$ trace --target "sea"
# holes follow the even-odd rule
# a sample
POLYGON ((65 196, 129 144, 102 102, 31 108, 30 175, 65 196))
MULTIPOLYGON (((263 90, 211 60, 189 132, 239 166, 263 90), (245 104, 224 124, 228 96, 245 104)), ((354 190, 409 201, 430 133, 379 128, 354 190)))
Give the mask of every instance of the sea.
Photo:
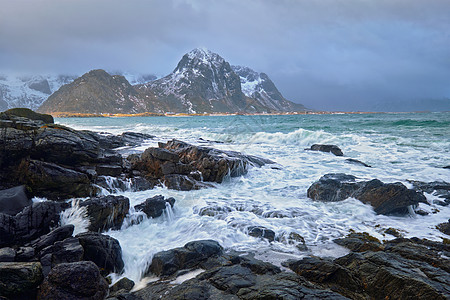
MULTIPOLYGON (((178 191, 160 187, 151 190, 134 192, 118 190, 114 193, 128 197, 132 207, 156 195, 176 198, 174 208, 168 207, 160 218, 147 218, 132 208, 121 229, 105 232, 119 241, 122 248, 125 270, 123 274, 112 274, 113 279, 127 277, 138 283, 150 279, 144 275, 155 253, 184 245, 192 240, 211 239, 218 241, 226 250, 252 254, 257 258, 279 265, 286 259, 299 259, 306 256, 338 257, 349 253, 346 249, 333 243, 334 239, 342 237, 352 231, 365 232, 383 241, 396 238, 384 232, 389 228, 394 228, 405 237, 415 237, 439 240, 446 236, 434 227, 450 218, 450 208, 433 204, 438 197, 432 194, 425 194, 430 205, 421 204, 420 208, 430 214, 424 216, 415 214, 412 210, 408 216, 388 216, 375 214, 372 207, 352 198, 339 202, 328 203, 313 201, 307 197, 307 188, 322 176, 329 173, 351 174, 362 180, 378 179, 386 183, 400 182, 411 188, 410 180, 427 182, 438 181, 450 181, 450 169, 443 168, 450 165, 450 112, 433 113, 401 113, 289 115, 146 117, 57 118, 55 122, 75 128, 117 134, 128 131, 150 134, 156 136, 135 147, 126 147, 119 149, 124 154, 141 152, 150 147, 157 147, 157 143, 177 139, 197 145, 236 151, 269 159, 276 163, 259 167, 251 167, 246 175, 228 179, 215 187, 191 191, 178 191), (275 231, 275 241, 248 236, 248 226, 260 226, 275 231), (334 144, 342 149, 344 156, 340 157, 333 154, 306 150, 313 144, 334 144), (304 238, 306 247, 298 247, 298 242, 291 239, 293 233, 304 238), (347 162, 348 157, 371 165, 371 168, 347 162), (210 209, 216 213, 204 214, 205 209, 210 209), (134 224, 139 217, 144 221, 134 224)), ((63 224, 74 223, 77 232, 85 231, 88 223, 84 211, 76 206, 63 214, 63 224)))

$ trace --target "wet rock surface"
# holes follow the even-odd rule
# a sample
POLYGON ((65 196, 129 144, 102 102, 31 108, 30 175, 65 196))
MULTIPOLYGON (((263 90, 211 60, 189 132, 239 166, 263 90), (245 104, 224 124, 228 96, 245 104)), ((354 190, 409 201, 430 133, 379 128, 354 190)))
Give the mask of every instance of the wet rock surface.
POLYGON ((99 232, 105 231, 109 229, 120 229, 121 226, 125 217, 128 213, 130 204, 129 199, 123 196, 117 196, 109 195, 107 196, 91 198, 80 203, 80 207, 87 207, 87 214, 91 223, 88 228, 90 231, 99 232))
POLYGON ((18 213, 27 206, 31 205, 32 203, 31 199, 29 199, 26 193, 26 189, 24 185, 19 186, 8 189, 0 191, 0 213, 10 215, 14 215, 18 213))
POLYGON ((155 196, 147 199, 142 203, 135 206, 134 207, 136 211, 142 211, 150 218, 155 218, 161 216, 163 212, 167 207, 168 206, 173 207, 175 202, 175 199, 171 197, 166 199, 161 195, 157 195, 155 196))
POLYGON ((103 275, 106 275, 112 272, 121 273, 124 267, 124 263, 122 259, 122 250, 119 242, 115 239, 109 236, 93 232, 86 232, 77 235, 76 237, 83 248, 84 249, 83 260, 92 261, 97 265, 103 275))
POLYGON ((343 152, 342 151, 338 146, 334 145, 317 144, 313 144, 310 148, 305 149, 305 150, 318 151, 325 152, 329 152, 337 156, 343 156, 343 152))
POLYGON ((221 183, 227 177, 234 177, 242 175, 246 173, 249 165, 260 166, 273 162, 272 161, 231 151, 224 151, 201 146, 195 146, 175 139, 166 143, 159 143, 159 148, 149 148, 141 155, 132 155, 128 157, 132 170, 138 171, 142 173, 151 181, 163 181, 166 186, 173 189, 184 190, 188 190, 197 189, 209 186, 207 182, 221 183))
POLYGON ((0 262, 0 296, 15 299, 28 299, 36 297, 37 288, 41 283, 43 279, 42 269, 40 263, 36 262, 25 263, 19 262, 0 262))
POLYGON ((353 251, 347 255, 333 260, 314 258, 305 258, 301 260, 287 262, 287 266, 301 276, 312 282, 328 288, 352 299, 383 299, 387 298, 404 299, 412 298, 429 299, 446 299, 450 294, 449 258, 445 254, 450 250, 450 246, 442 243, 414 238, 410 239, 399 238, 382 244, 366 234, 355 233, 346 238, 347 243, 341 243, 353 251), (358 244, 355 240, 360 239, 358 244))
POLYGON ((104 278, 100 274, 98 267, 93 262, 77 262, 75 263, 66 263, 60 264, 53 268, 41 286, 41 289, 39 295, 39 299, 84 299, 101 300, 106 297, 108 290, 108 285, 104 278))
POLYGON ((368 181, 356 181, 356 177, 344 174, 326 174, 308 188, 307 195, 313 200, 329 202, 340 201, 352 197, 357 199, 365 203, 372 205, 376 213, 386 215, 395 214, 404 215, 409 213, 408 206, 416 206, 420 203, 427 203, 425 196, 423 194, 407 188, 402 183, 384 183, 376 179, 368 181))

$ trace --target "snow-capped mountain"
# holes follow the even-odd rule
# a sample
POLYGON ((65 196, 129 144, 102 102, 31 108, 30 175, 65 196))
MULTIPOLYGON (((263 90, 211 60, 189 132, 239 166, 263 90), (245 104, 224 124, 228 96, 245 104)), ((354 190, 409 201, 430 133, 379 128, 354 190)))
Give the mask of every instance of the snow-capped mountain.
POLYGON ((184 55, 173 72, 165 77, 160 79, 138 87, 142 93, 150 92, 154 94, 163 102, 168 102, 173 103, 172 107, 172 111, 193 113, 200 112, 232 112, 244 110, 246 106, 246 100, 241 90, 239 77, 233 71, 229 63, 224 60, 221 56, 205 49, 195 49, 184 55))
POLYGON ((59 89, 63 85, 72 82, 77 76, 65 75, 40 75, 28 76, 0 75, 0 111, 2 111, 10 108, 21 107, 25 107, 33 109, 37 109, 51 94, 59 89))
MULTIPOLYGON (((178 113, 212 113, 216 112, 237 113, 252 113, 298 111, 306 109, 300 104, 296 104, 285 99, 265 73, 257 73, 247 67, 232 67, 222 56, 205 49, 195 49, 184 55, 172 73, 162 78, 141 84, 131 85, 124 76, 109 74, 103 70, 94 70, 77 79, 72 83, 63 86, 48 98, 38 111, 49 113, 54 112, 105 113, 173 112, 178 113)), ((134 78, 129 77, 132 82, 136 82, 134 78)))
POLYGON ((240 66, 232 66, 233 71, 240 77, 242 92, 248 97, 256 100, 264 106, 269 108, 274 111, 292 111, 305 110, 304 106, 300 104, 294 103, 285 99, 270 79, 266 73, 258 73, 248 67, 240 66))

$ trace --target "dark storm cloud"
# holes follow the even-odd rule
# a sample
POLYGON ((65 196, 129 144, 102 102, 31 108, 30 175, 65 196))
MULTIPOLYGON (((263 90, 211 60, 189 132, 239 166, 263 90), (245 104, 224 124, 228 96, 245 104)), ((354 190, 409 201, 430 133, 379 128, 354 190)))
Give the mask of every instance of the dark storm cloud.
MULTIPOLYGON (((170 72, 184 53, 196 47, 206 47, 220 54, 231 63, 245 65, 268 74, 287 98, 316 109, 359 110, 381 109, 388 110, 385 106, 395 102, 403 109, 416 109, 420 106, 405 107, 404 103, 415 103, 421 100, 450 98, 450 0, 269 0, 265 1, 239 0, 206 1, 186 0, 159 1, 137 0, 127 1, 109 0, 16 0, 3 2, 0 12, 0 67, 6 71, 31 72, 83 73, 94 68, 98 68, 164 75, 170 72)), ((450 108, 449 100, 442 100, 441 104, 450 108)))

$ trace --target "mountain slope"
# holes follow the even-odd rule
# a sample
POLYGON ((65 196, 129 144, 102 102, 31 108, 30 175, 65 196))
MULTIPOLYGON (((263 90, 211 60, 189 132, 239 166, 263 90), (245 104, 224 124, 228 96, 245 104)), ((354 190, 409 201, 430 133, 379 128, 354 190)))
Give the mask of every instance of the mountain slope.
POLYGON ((294 103, 284 98, 275 85, 265 73, 258 73, 248 67, 238 66, 232 66, 233 71, 240 77, 242 92, 248 97, 254 99, 259 102, 264 106, 274 111, 296 111, 305 110, 306 108, 301 104, 294 103))
POLYGON ((132 85, 123 76, 117 75, 112 76, 103 70, 93 70, 76 79, 74 82, 63 86, 46 100, 38 110, 38 111, 47 113, 56 112, 104 113, 133 113, 149 110, 145 102, 132 85))
POLYGON ((65 75, 48 75, 26 76, 0 75, 0 109, 1 111, 12 108, 19 107, 24 107, 36 110, 49 96, 51 94, 59 89, 63 85, 72 82, 77 76, 65 75))
POLYGON ((299 111, 305 109, 302 105, 291 102, 284 98, 264 72, 259 74, 246 67, 233 67, 219 55, 204 49, 195 49, 184 55, 173 72, 162 78, 142 84, 132 85, 122 76, 116 75, 112 76, 102 70, 95 70, 83 75, 72 83, 62 87, 48 98, 38 111, 47 113, 58 112, 103 113, 129 113, 152 112, 162 113, 166 112, 183 113, 253 113, 299 111))

